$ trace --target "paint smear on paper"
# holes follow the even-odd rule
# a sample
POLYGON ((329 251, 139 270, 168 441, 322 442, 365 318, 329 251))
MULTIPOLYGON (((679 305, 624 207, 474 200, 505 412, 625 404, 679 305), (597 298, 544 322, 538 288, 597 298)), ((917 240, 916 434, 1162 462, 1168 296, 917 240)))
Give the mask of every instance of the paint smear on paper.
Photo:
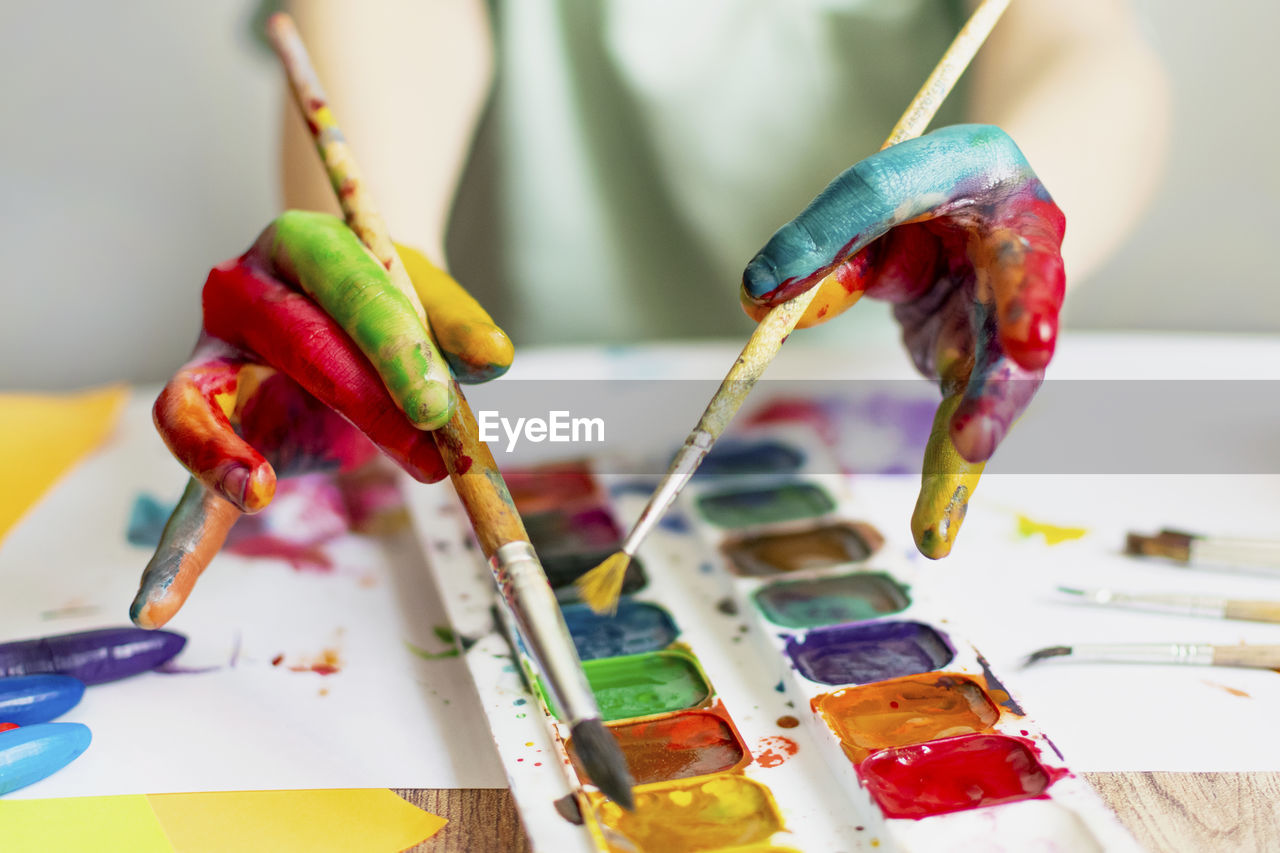
POLYGON ((657 651, 664 648, 674 641, 678 632, 673 620, 666 610, 654 604, 625 599, 619 600, 615 614, 597 614, 588 606, 581 604, 563 606, 562 611, 571 636, 582 660, 587 660, 657 651))
POLYGON ((1029 744, 1019 739, 993 734, 975 734, 875 752, 858 766, 857 771, 864 785, 888 817, 920 819, 934 815, 1038 797, 1066 771, 1052 771, 1041 764, 1029 744))
POLYGON ((1050 546, 1082 538, 1089 533, 1088 528, 1059 526, 1035 521, 1024 515, 1018 514, 1017 519, 1017 535, 1022 538, 1030 538, 1036 535, 1042 535, 1046 543, 1050 546))
POLYGON ((915 622, 874 622, 862 624, 812 630, 801 637, 792 637, 787 641, 786 650, 800 672, 809 680, 825 684, 861 684, 930 671, 944 666, 952 660, 954 652, 943 635, 926 625, 915 622))
POLYGON ((756 763, 763 767, 772 768, 782 764, 798 752, 798 745, 789 738, 782 736, 765 736, 760 738, 754 751, 753 756, 756 763))
POLYGON ((1001 715, 994 702, 977 683, 959 675, 938 674, 913 676, 838 691, 815 698, 812 703, 840 740, 844 752, 856 763, 878 750, 911 745, 963 734, 989 732, 1001 715))
MULTIPOLYGON (((679 651, 664 651, 644 654, 584 661, 584 671, 606 722, 689 709, 699 705, 709 697, 710 689, 693 658, 679 651)), ((561 716, 539 679, 538 687, 557 716, 561 716)))
POLYGON ((864 561, 883 545, 883 537, 869 525, 857 523, 835 523, 800 531, 744 536, 729 541, 722 548, 730 562, 730 568, 737 574, 750 577, 770 576, 775 574, 823 568, 864 561))
POLYGON ((1244 698, 1252 698, 1250 694, 1243 690, 1218 683, 1205 680, 1202 682, 1208 686, 1221 690, 1233 696, 1244 698))
POLYGON ((812 483, 791 483, 772 487, 718 492, 701 495, 697 501, 698 508, 709 522, 722 528, 742 528, 818 517, 835 509, 835 502, 825 490, 812 483))
MULTIPOLYGON (((228 535, 224 550, 242 557, 280 559, 299 571, 329 572, 335 567, 328 547, 351 534, 379 535, 393 532, 403 527, 407 519, 402 495, 392 475, 378 469, 336 476, 331 473, 315 473, 279 480, 273 502, 260 514, 242 516, 228 535)), ((135 498, 126 527, 126 540, 137 547, 155 548, 175 505, 144 492, 135 498)))
MULTIPOLYGON (((338 650, 333 648, 326 648, 318 655, 304 658, 297 662, 288 664, 286 668, 293 672, 310 672, 325 676, 335 674, 341 671, 343 664, 338 650)), ((271 662, 275 667, 285 663, 285 658, 278 657, 271 662)))
POLYGON ((626 837, 637 849, 678 853, 733 847, 762 842, 784 827, 771 793, 765 786, 739 775, 723 774, 706 780, 682 780, 635 790, 636 808, 630 813, 597 794, 589 795, 594 817, 605 828, 626 837))
MULTIPOLYGON (((725 718, 711 711, 685 711, 654 720, 610 725, 609 729, 619 743, 637 785, 641 785, 714 774, 734 769, 746 759, 746 750, 739 736, 725 718)), ((578 760, 571 737, 567 745, 575 770, 584 781, 590 781, 586 770, 578 760)))
POLYGON ((888 575, 880 572, 864 572, 837 577, 775 583, 756 592, 753 597, 758 607, 770 621, 782 627, 803 629, 868 620, 904 610, 910 603, 906 588, 888 575))

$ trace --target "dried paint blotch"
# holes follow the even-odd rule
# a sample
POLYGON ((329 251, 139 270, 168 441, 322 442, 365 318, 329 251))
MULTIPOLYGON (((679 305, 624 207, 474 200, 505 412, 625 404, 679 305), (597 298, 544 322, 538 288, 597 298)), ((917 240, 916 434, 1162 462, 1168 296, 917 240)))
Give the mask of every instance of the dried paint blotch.
POLYGON ((858 765, 857 772, 864 785, 887 817, 919 819, 935 815, 1039 797, 1067 771, 1047 768, 1040 763, 1031 744, 1021 739, 993 734, 979 734, 949 738, 916 745, 875 752, 858 765))
POLYGON ((684 780, 647 787, 636 791, 636 809, 630 813, 597 794, 589 795, 594 818, 603 827, 628 839, 637 849, 678 853, 743 846, 763 842, 784 827, 771 793, 765 786, 737 774, 722 774, 705 780, 684 780))
POLYGON ((989 732, 1001 716, 997 705, 976 682, 964 676, 948 674, 927 674, 897 679, 841 690, 815 698, 812 704, 839 739, 844 752, 856 763, 878 750, 911 745, 964 734, 989 732))
POLYGON ((765 736, 759 739, 754 755, 755 762, 763 767, 770 768, 779 766, 797 753, 798 745, 789 738, 782 736, 765 736))
POLYGON ((830 685, 861 684, 930 671, 944 666, 954 658, 954 651, 943 634, 922 623, 897 621, 867 623, 817 629, 787 641, 786 651, 800 673, 812 681, 830 685))

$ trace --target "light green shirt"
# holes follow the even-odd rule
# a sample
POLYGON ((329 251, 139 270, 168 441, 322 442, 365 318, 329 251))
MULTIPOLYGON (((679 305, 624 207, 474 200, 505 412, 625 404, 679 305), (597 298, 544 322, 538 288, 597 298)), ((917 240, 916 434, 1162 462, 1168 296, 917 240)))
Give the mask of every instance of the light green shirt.
MULTIPOLYGON (((628 341, 717 336, 745 336, 752 326, 736 303, 741 270, 770 235, 846 167, 875 151, 963 22, 963 6, 951 0, 494 0, 498 74, 496 91, 455 209, 448 250, 454 274, 480 297, 519 344, 628 341)), ((870 321, 886 334, 885 311, 863 305, 808 336, 864 334, 870 321)), ((932 126, 954 123, 962 115, 962 92, 951 98, 932 126)))

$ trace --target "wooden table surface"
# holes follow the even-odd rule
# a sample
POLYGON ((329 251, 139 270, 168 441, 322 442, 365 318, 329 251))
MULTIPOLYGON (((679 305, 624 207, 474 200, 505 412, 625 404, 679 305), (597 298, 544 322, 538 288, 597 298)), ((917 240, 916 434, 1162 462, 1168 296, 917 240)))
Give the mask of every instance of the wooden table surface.
MULTIPOLYGON (((1280 851, 1280 773, 1159 773, 1127 772, 1084 774, 1146 849, 1163 853, 1246 853, 1250 851, 1280 851)), ((485 853, 492 851, 519 853, 530 849, 508 789, 419 789, 397 791, 403 798, 450 821, 435 837, 412 849, 417 853, 485 853)))

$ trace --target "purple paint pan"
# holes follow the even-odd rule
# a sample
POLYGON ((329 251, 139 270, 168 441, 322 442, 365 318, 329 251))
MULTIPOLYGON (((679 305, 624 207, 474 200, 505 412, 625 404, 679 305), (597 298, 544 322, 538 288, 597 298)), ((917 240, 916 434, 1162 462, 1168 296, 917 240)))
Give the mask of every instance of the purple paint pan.
POLYGON ((183 635, 166 631, 124 627, 110 628, 0 644, 0 676, 14 676, 50 673, 73 676, 88 685, 112 681, 151 670, 171 659, 181 651, 187 641, 183 635))
POLYGON ((839 626, 814 630, 788 639, 786 649, 796 668, 809 680, 828 685, 863 684, 935 670, 949 663, 954 658, 954 650, 943 634, 922 623, 903 621, 888 621, 839 626))

